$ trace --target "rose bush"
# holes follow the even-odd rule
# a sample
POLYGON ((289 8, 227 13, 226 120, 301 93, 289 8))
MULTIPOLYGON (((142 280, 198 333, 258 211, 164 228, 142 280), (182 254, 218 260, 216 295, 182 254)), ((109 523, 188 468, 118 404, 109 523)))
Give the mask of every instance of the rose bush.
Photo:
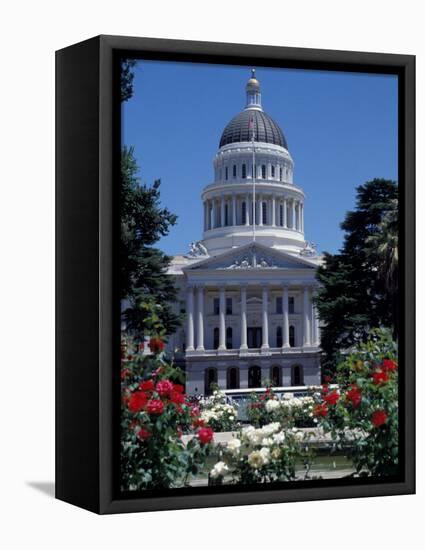
POLYGON ((271 388, 268 388, 265 393, 259 395, 254 392, 250 397, 247 410, 250 423, 256 427, 260 427, 268 423, 277 421, 286 427, 310 427, 314 426, 313 408, 314 404, 314 400, 312 396, 296 397, 292 394, 284 394, 281 399, 276 396, 271 388))
POLYGON ((314 409, 314 414, 323 430, 331 434, 333 439, 339 441, 338 447, 346 449, 354 465, 358 475, 386 476, 398 473, 399 469, 398 456, 399 433, 398 428, 398 371, 396 346, 387 330, 373 330, 367 342, 354 348, 338 366, 336 381, 340 390, 330 389, 326 384, 322 389, 322 393, 314 409))
POLYGON ((304 462, 307 476, 312 455, 308 445, 309 435, 295 428, 288 429, 283 427, 279 422, 273 422, 260 428, 249 426, 241 430, 238 435, 227 443, 221 451, 220 458, 210 472, 210 478, 213 484, 222 483, 224 476, 228 476, 230 483, 247 484, 296 480, 296 464, 300 461, 304 462))
POLYGON ((164 346, 158 335, 154 345, 150 347, 152 354, 146 355, 143 348, 128 337, 122 348, 121 388, 122 392, 121 433, 121 490, 139 490, 178 487, 188 484, 190 478, 202 472, 207 458, 213 447, 213 430, 199 416, 199 409, 189 402, 184 392, 183 373, 169 362, 163 352, 164 346), (184 445, 181 438, 184 433, 196 435, 184 445))
POLYGON ((233 431, 239 429, 239 424, 237 418, 237 409, 235 405, 232 405, 226 402, 226 397, 224 393, 215 389, 210 397, 199 400, 199 406, 201 411, 200 418, 207 424, 217 432, 233 431))

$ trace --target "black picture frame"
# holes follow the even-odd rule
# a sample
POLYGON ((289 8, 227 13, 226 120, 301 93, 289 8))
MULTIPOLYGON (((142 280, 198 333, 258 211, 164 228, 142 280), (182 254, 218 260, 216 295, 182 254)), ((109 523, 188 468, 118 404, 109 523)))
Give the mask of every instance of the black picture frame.
POLYGON ((56 498, 101 514, 281 502, 407 494, 415 493, 415 145, 415 56, 340 51, 111 36, 99 36, 56 52, 56 498), (116 487, 117 447, 115 443, 119 404, 114 363, 117 359, 116 332, 119 317, 114 299, 116 239, 114 229, 115 179, 117 175, 117 162, 113 162, 117 146, 117 102, 113 100, 117 92, 117 59, 122 55, 150 59, 356 72, 397 74, 399 85, 399 152, 400 214, 401 314, 400 363, 404 365, 400 386, 401 477, 380 482, 369 479, 331 483, 327 480, 306 484, 288 484, 284 488, 244 490, 235 486, 225 492, 213 487, 207 492, 125 496, 119 494, 116 487))

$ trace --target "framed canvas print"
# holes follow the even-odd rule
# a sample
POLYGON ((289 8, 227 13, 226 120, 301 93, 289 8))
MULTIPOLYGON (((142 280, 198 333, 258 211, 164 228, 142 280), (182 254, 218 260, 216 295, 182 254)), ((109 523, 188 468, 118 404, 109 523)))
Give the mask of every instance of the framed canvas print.
POLYGON ((110 513, 414 493, 414 162, 414 56, 102 36, 57 51, 57 178, 56 497, 98 513, 110 513))

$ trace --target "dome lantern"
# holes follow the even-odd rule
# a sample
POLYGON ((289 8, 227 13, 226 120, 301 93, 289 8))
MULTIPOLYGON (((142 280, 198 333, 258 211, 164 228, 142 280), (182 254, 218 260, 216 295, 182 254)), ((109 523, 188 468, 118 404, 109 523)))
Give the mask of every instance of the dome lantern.
POLYGON ((246 109, 255 109, 262 110, 261 101, 261 95, 260 84, 255 75, 255 69, 251 69, 251 77, 248 81, 246 87, 246 97, 247 95, 246 109))

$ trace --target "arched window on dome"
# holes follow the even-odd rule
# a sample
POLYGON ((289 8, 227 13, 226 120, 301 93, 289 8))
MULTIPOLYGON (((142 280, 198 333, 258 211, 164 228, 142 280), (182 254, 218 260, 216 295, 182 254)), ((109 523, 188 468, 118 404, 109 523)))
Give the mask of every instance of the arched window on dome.
POLYGON ((233 166, 233 178, 236 178, 237 176, 237 167, 235 163, 233 166))
POLYGON ((262 222, 265 226, 268 223, 267 218, 267 202, 263 201, 261 204, 262 210, 262 222))
POLYGON ((226 166, 225 169, 225 180, 228 180, 228 166, 226 166))
POLYGON ((280 181, 283 181, 283 166, 280 166, 280 181))
POLYGON ((275 167, 273 164, 271 167, 271 177, 274 178, 275 178, 275 167))
POLYGON ((246 180, 247 174, 246 164, 242 164, 242 178, 246 180))
POLYGON ((283 226, 283 204, 280 204, 279 207, 279 225, 282 226, 283 226))
POLYGON ((246 203, 247 202, 243 201, 241 207, 242 220, 241 218, 242 225, 245 225, 246 223, 246 203))
POLYGON ((296 343, 295 342, 295 328, 292 324, 289 328, 289 343, 290 347, 295 347, 296 343))
POLYGON ((225 210, 224 214, 225 214, 224 224, 225 226, 229 226, 229 205, 227 202, 225 205, 225 210))
POLYGON ((262 179, 266 179, 266 165, 263 164, 261 167, 261 175, 262 179))

